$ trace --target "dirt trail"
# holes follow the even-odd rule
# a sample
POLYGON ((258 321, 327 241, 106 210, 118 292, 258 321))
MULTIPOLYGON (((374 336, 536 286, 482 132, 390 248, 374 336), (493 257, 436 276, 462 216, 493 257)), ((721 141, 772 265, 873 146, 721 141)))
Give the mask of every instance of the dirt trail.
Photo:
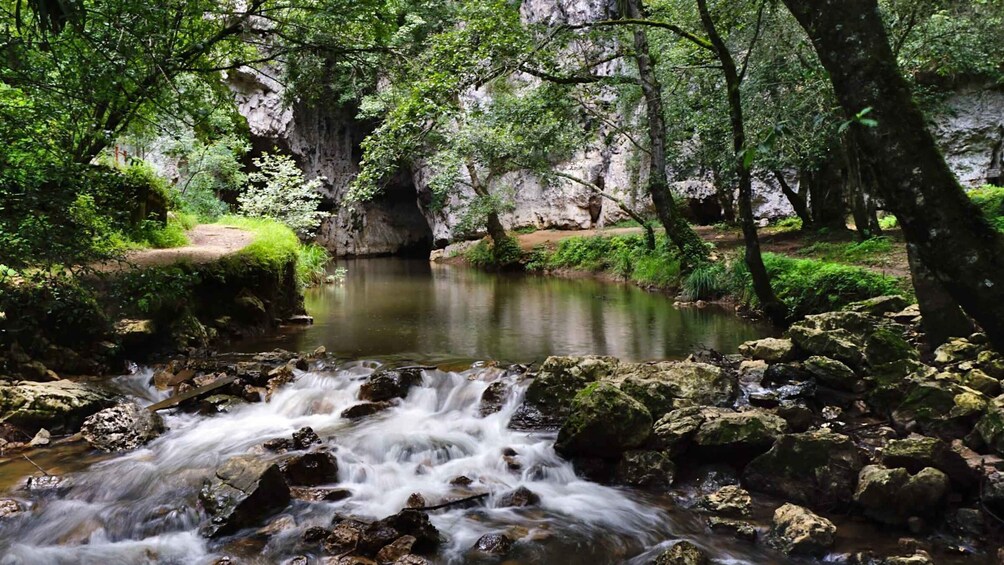
POLYGON ((196 226, 186 233, 190 243, 186 246, 166 249, 145 249, 128 252, 123 260, 98 266, 99 271, 112 272, 125 270, 136 267, 146 267, 167 265, 182 262, 188 262, 197 264, 208 263, 241 250, 251 244, 254 239, 254 234, 239 228, 214 224, 205 224, 196 226))

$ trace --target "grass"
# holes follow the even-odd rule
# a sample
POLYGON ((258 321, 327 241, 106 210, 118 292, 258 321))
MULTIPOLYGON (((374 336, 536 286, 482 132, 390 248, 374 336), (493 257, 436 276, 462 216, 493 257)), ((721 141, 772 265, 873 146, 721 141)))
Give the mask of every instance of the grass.
POLYGON ((818 242, 803 249, 799 253, 822 261, 844 263, 870 265, 881 265, 893 250, 893 241, 887 237, 877 237, 859 242, 835 243, 831 242, 818 242))
POLYGON ((676 255, 666 250, 665 237, 661 235, 657 237, 656 250, 648 250, 642 235, 607 237, 599 236, 562 239, 551 253, 538 249, 527 268, 540 271, 563 268, 596 272, 608 272, 641 285, 666 289, 675 288, 679 285, 680 263, 676 255))
POLYGON ((298 257, 301 245, 300 241, 294 232, 288 227, 274 220, 233 216, 225 216, 216 222, 221 225, 240 228, 253 233, 255 237, 251 244, 234 255, 239 258, 251 260, 258 263, 278 268, 291 261, 295 261, 298 257))
POLYGON ((297 278, 301 286, 305 287, 316 286, 323 283, 327 274, 326 267, 331 258, 328 250, 318 244, 311 243, 300 247, 297 260, 297 278))

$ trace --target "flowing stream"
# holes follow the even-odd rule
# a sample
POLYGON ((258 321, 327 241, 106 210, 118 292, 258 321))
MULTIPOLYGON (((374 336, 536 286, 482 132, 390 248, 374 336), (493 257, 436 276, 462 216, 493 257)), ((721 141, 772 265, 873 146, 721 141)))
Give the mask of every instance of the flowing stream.
MULTIPOLYGON (((437 560, 442 563, 481 562, 469 550, 484 533, 505 532, 520 540, 506 564, 644 563, 674 539, 687 538, 710 549, 721 563, 779 563, 775 555, 745 543, 706 533, 701 516, 679 508, 699 489, 661 495, 599 485, 579 478, 553 450, 554 434, 515 432, 506 426, 526 387, 503 362, 535 362, 549 354, 613 354, 632 360, 681 357, 700 345, 726 350, 768 331, 719 311, 674 309, 669 298, 627 287, 590 282, 495 276, 398 260, 353 261, 345 284, 311 291, 307 304, 318 323, 309 329, 241 345, 246 352, 280 347, 306 350, 322 344, 341 357, 302 371, 266 403, 246 405, 213 417, 174 412, 165 416, 169 431, 142 449, 120 455, 99 455, 78 443, 32 452, 32 460, 44 468, 67 474, 68 486, 56 493, 35 496, 16 489, 34 469, 19 461, 0 466, 0 485, 32 509, 0 523, 0 564, 65 564, 208 563, 225 554, 242 563, 279 563, 294 555, 317 555, 317 548, 300 545, 299 536, 308 525, 328 526, 336 513, 378 519, 399 511, 416 492, 431 504, 480 492, 492 493, 483 504, 432 511, 431 519, 448 540, 437 560), (201 538, 197 529, 203 518, 196 497, 204 479, 227 457, 257 450, 268 438, 287 437, 305 425, 314 429, 338 458, 338 486, 353 494, 339 502, 292 502, 274 522, 269 536, 252 531, 218 541, 201 538), (339 417, 342 410, 357 403, 358 386, 378 367, 401 365, 407 360, 437 364, 398 406, 355 422, 339 417), (514 382, 514 392, 500 412, 481 417, 478 404, 486 386, 500 378, 514 382), (499 495, 523 485, 540 496, 539 507, 498 508, 499 495), (516 452, 519 468, 513 471, 502 456, 507 448, 516 452), (451 486, 451 479, 462 475, 474 480, 468 488, 451 486)), ((109 385, 147 405, 167 395, 150 387, 152 368, 138 368, 134 373, 113 379, 109 385)))

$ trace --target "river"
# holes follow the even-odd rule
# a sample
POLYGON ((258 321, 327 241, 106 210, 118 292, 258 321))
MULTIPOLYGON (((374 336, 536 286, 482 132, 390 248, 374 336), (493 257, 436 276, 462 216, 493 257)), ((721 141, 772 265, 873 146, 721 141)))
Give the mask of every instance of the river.
MULTIPOLYGON (((317 556, 317 548, 303 546, 298 537, 308 525, 328 525, 337 513, 377 519, 398 512, 415 492, 434 502, 471 492, 449 484, 460 474, 474 480, 471 489, 492 493, 484 505, 433 512, 432 520, 448 540, 436 563, 486 563, 469 551, 480 535, 503 531, 518 539, 506 565, 545 563, 559 565, 618 563, 643 564, 674 540, 688 538, 710 551, 718 563, 790 563, 762 547, 707 532, 702 515, 685 509, 700 491, 717 488, 713 473, 687 479, 671 493, 654 493, 600 485, 581 479, 553 450, 554 434, 514 432, 506 426, 525 389, 505 363, 534 363, 551 354, 610 354, 629 360, 681 358, 700 346, 730 352, 741 342, 768 334, 769 330, 718 309, 673 308, 672 298, 627 286, 527 276, 493 275, 417 261, 383 259, 348 262, 345 282, 308 291, 306 303, 315 325, 238 345, 243 353, 274 348, 309 350, 322 345, 337 358, 302 372, 270 400, 211 417, 182 413, 166 415, 169 431, 142 449, 119 455, 98 455, 79 443, 31 453, 39 466, 68 475, 70 487, 55 495, 33 496, 14 490, 12 494, 32 509, 0 524, 0 564, 207 564, 226 554, 236 563, 280 563, 295 555, 317 556), (271 536, 250 531, 218 542, 200 538, 197 493, 204 479, 226 458, 253 450, 265 440, 287 436, 305 425, 315 429, 339 461, 339 485, 353 494, 340 502, 293 502, 285 511, 289 528, 271 536), (352 421, 339 417, 342 410, 357 403, 357 391, 365 377, 380 367, 411 363, 435 364, 401 404, 372 417, 352 421), (482 392, 497 379, 513 380, 515 393, 500 411, 482 418, 477 409, 482 392), (539 508, 499 508, 494 504, 502 493, 522 485, 541 496, 539 508), (518 453, 519 469, 512 469, 502 457, 506 449, 518 453)), ((146 405, 166 397, 149 385, 153 369, 141 367, 109 384, 146 405)), ((0 479, 11 488, 34 469, 22 461, 0 466, 0 479)), ((756 515, 770 515, 765 506, 756 515)))

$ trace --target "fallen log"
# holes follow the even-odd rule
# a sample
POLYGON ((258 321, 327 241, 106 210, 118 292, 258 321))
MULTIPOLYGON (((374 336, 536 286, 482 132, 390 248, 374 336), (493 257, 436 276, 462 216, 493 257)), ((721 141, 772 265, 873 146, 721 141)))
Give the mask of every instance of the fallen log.
POLYGON ((171 397, 160 402, 148 406, 147 409, 152 412, 175 407, 188 400, 195 398, 233 383, 237 379, 236 375, 230 375, 219 378, 211 383, 171 397))

